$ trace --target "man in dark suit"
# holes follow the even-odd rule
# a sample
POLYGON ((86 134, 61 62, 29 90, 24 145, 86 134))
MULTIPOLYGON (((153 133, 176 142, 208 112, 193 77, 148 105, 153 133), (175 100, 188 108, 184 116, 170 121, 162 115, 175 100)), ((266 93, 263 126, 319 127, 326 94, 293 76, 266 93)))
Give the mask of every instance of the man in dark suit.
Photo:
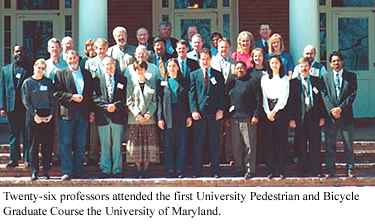
POLYGON ((269 24, 260 24, 259 31, 260 37, 262 37, 255 42, 255 47, 257 48, 261 48, 263 49, 263 53, 266 54, 268 53, 268 39, 270 38, 272 31, 269 24))
POLYGON ((219 177, 219 158, 220 148, 219 144, 220 132, 220 121, 223 117, 224 105, 224 80, 223 76, 220 72, 215 70, 210 67, 210 62, 211 58, 209 49, 203 49, 200 55, 200 68, 190 74, 190 83, 189 98, 190 110, 192 114, 193 122, 194 142, 192 160, 192 165, 193 177, 200 176, 201 172, 203 147, 206 139, 208 140, 210 156, 210 160, 212 168, 212 177, 219 177))
POLYGON ((299 171, 301 176, 320 176, 320 159, 321 139, 320 130, 324 123, 324 107, 321 95, 321 80, 317 77, 310 75, 310 61, 306 58, 301 58, 299 61, 299 75, 290 81, 290 88, 289 107, 290 120, 289 125, 291 128, 295 128, 295 147, 299 152, 299 171))
MULTIPOLYGON (((55 79, 55 87, 56 87, 54 95, 58 103, 58 119, 60 131, 59 132, 59 147, 62 175, 61 180, 69 180, 74 175, 77 177, 82 177, 84 170, 83 171, 84 154, 86 145, 87 133, 89 118, 89 112, 92 111, 92 78, 89 72, 84 68, 79 66, 79 57, 76 51, 70 50, 67 55, 68 68, 57 72, 55 79)), ((91 120, 94 114, 90 113, 91 120)))
POLYGON ((3 67, 0 74, 0 115, 8 118, 10 153, 10 160, 7 165, 7 167, 14 167, 18 166, 18 161, 20 157, 20 148, 19 148, 21 137, 23 140, 23 158, 25 162, 25 166, 28 166, 29 158, 29 149, 26 132, 25 131, 25 115, 26 111, 21 98, 21 88, 23 83, 31 74, 31 68, 26 59, 24 49, 22 46, 16 45, 13 50, 14 62, 3 67))
POLYGON ((188 42, 184 40, 182 40, 177 43, 177 48, 176 48, 178 56, 177 58, 181 72, 185 79, 187 79, 188 83, 190 82, 190 73, 200 68, 200 67, 197 61, 193 60, 194 59, 187 58, 188 48, 188 42))
POLYGON ((165 43, 165 47, 166 51, 167 54, 173 56, 171 57, 175 57, 177 56, 176 47, 178 41, 176 38, 172 37, 171 36, 172 29, 171 24, 170 22, 162 21, 159 26, 159 37, 163 39, 165 43))
POLYGON ((110 57, 105 57, 103 60, 103 72, 99 77, 99 81, 94 83, 94 102, 97 108, 95 115, 95 119, 98 129, 101 146, 101 153, 100 166, 102 173, 106 176, 113 174, 117 177, 121 176, 123 170, 122 163, 122 159, 121 146, 123 134, 125 130, 123 126, 127 123, 126 100, 126 77, 119 72, 116 72, 115 60, 110 57))
POLYGON ((172 57, 172 55, 168 54, 166 50, 165 40, 158 37, 155 37, 153 43, 154 50, 154 54, 150 56, 150 62, 154 64, 158 67, 160 72, 160 76, 163 78, 165 78, 167 69, 166 68, 166 64, 168 60, 168 59, 172 57))
POLYGON ((344 62, 344 58, 340 52, 335 51, 330 55, 329 60, 332 70, 325 76, 323 76, 324 86, 322 94, 325 106, 329 117, 326 122, 325 134, 327 145, 327 161, 328 177, 335 177, 335 163, 336 141, 338 133, 340 133, 343 139, 344 143, 345 157, 347 165, 347 177, 353 177, 353 168, 354 162, 352 145, 353 141, 352 135, 354 119, 352 106, 356 97, 357 89, 357 81, 356 74, 348 71, 343 68, 344 62))

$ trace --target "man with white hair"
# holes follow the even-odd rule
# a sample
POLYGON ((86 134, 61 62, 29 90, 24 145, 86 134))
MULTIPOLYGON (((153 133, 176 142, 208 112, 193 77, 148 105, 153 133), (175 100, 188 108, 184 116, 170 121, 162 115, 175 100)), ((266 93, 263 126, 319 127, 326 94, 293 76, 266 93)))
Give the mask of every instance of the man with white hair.
POLYGON ((150 43, 149 36, 150 38, 149 33, 147 29, 143 27, 140 27, 136 32, 136 36, 138 44, 137 46, 138 46, 142 45, 146 47, 148 51, 153 51, 152 43, 150 43))
POLYGON ((72 38, 73 37, 67 36, 66 36, 62 39, 61 44, 62 50, 61 55, 64 61, 68 60, 67 59, 67 52, 70 50, 74 50, 74 42, 72 38))
POLYGON ((199 34, 194 34, 192 38, 192 49, 189 53, 188 51, 187 57, 194 60, 199 61, 199 56, 202 50, 204 45, 202 36, 199 34))
MULTIPOLYGON (((135 53, 135 60, 139 62, 142 61, 146 62, 147 64, 146 79, 154 79, 155 81, 161 78, 159 67, 152 63, 151 63, 148 61, 149 57, 149 53, 146 47, 142 45, 140 45, 136 48, 135 53)), ((125 75, 128 79, 132 77, 133 75, 137 75, 133 67, 134 66, 128 66, 125 71, 125 75)))
MULTIPOLYGON (((310 45, 306 45, 304 49, 303 57, 307 58, 310 64, 310 75, 321 78, 327 73, 325 66, 316 60, 315 61, 316 52, 316 48, 312 45, 308 44, 310 45)), ((299 72, 299 67, 297 64, 293 72, 293 78, 297 77, 300 71, 299 72)))
POLYGON ((134 55, 135 47, 131 45, 127 44, 127 32, 126 28, 121 26, 117 26, 117 27, 113 29, 113 36, 115 40, 116 44, 108 49, 107 55, 110 56, 115 59, 119 62, 119 67, 122 73, 123 73, 128 65, 132 64, 134 60, 133 55, 134 55))

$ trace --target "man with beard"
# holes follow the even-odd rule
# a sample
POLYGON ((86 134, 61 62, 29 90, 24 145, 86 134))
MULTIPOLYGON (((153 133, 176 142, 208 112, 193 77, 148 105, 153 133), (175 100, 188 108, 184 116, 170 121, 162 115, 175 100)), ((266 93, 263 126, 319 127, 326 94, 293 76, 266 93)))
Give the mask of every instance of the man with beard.
POLYGON ((27 136, 25 132, 25 108, 22 103, 21 94, 21 88, 24 81, 27 78, 31 75, 31 70, 27 61, 23 46, 16 45, 13 50, 14 62, 3 67, 0 76, 0 116, 7 116, 8 120, 9 132, 10 156, 10 160, 7 165, 8 168, 18 166, 18 162, 20 155, 20 150, 19 146, 22 138, 23 142, 23 158, 25 162, 25 166, 28 167, 29 157, 29 150, 27 142, 27 136))
MULTIPOLYGON (((303 56, 304 58, 308 59, 308 60, 310 64, 310 75, 313 76, 321 78, 327 73, 327 70, 324 65, 319 62, 316 59, 315 61, 316 52, 316 48, 312 45, 306 45, 304 49, 303 56)), ((296 66, 293 72, 293 78, 298 77, 299 73, 299 65, 296 65, 296 66)))

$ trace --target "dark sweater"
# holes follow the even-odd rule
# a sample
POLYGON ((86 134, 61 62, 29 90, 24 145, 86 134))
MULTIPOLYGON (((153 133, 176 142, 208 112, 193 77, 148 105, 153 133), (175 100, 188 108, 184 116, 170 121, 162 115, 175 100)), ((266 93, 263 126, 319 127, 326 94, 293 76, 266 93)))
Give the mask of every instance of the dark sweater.
POLYGON ((244 77, 240 78, 235 77, 230 80, 228 91, 228 103, 226 112, 228 117, 235 119, 247 119, 254 116, 258 117, 258 109, 260 108, 259 103, 257 83, 256 79, 250 77, 248 73, 244 77))
POLYGON ((45 77, 39 80, 34 79, 33 77, 28 77, 30 78, 26 79, 22 86, 22 100, 27 110, 27 116, 31 116, 28 118, 32 118, 36 113, 48 111, 47 113, 54 114, 55 102, 53 97, 54 87, 51 80, 45 77))

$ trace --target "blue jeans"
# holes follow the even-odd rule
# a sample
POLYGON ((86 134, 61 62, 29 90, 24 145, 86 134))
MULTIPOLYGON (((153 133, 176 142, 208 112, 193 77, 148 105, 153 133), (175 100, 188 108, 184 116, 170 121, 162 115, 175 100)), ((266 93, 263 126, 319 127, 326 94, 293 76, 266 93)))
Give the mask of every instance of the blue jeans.
POLYGON ((87 115, 80 112, 74 112, 70 120, 65 120, 59 117, 59 148, 61 164, 61 169, 63 174, 71 175, 74 174, 79 176, 84 174, 84 169, 83 165, 84 161, 84 156, 86 144, 88 124, 88 120, 87 115))
POLYGON ((111 122, 107 125, 96 126, 98 127, 98 129, 101 148, 100 167, 102 172, 108 174, 118 174, 122 173, 123 168, 122 163, 123 163, 121 147, 122 140, 124 131, 124 125, 113 123, 111 122))

